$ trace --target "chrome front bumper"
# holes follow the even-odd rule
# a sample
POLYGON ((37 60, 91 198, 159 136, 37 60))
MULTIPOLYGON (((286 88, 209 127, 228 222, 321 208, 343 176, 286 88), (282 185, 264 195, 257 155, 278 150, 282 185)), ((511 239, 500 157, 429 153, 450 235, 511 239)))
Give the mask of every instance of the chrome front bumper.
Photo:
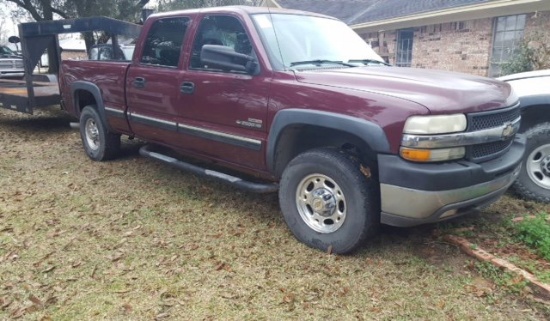
POLYGON ((513 171, 493 181, 457 189, 441 191, 424 191, 383 184, 381 184, 381 194, 382 204, 381 223, 389 225, 405 227, 441 221, 469 213, 477 209, 488 205, 498 200, 515 180, 520 172, 521 164, 513 171))
POLYGON ((519 174, 521 163, 525 148, 525 138, 521 135, 517 135, 509 150, 499 157, 482 163, 474 163, 463 160, 454 162, 429 164, 421 164, 408 162, 395 155, 379 155, 378 160, 381 197, 381 223, 394 226, 404 227, 436 222, 462 215, 494 202, 501 196, 516 179, 519 174))

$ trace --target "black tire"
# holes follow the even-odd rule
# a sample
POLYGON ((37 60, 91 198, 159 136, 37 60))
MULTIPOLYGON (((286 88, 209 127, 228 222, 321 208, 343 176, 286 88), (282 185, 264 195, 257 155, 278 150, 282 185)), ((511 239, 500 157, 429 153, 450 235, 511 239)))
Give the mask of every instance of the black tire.
POLYGON ((522 162, 522 167, 518 177, 513 186, 513 190, 523 198, 540 202, 550 203, 550 123, 543 123, 528 129, 525 134, 527 140, 525 153, 522 162))
POLYGON ((102 121, 95 106, 93 105, 84 107, 80 116, 80 133, 85 152, 93 161, 102 161, 115 158, 120 153, 120 135, 111 133, 107 130, 106 126, 102 121))
POLYGON ((370 175, 366 175, 361 172, 361 164, 355 159, 342 151, 334 149, 323 148, 305 152, 292 160, 285 169, 280 182, 279 199, 281 209, 286 223, 296 238, 310 247, 339 254, 344 254, 352 252, 360 247, 366 240, 377 232, 380 222, 380 200, 378 184, 370 175))

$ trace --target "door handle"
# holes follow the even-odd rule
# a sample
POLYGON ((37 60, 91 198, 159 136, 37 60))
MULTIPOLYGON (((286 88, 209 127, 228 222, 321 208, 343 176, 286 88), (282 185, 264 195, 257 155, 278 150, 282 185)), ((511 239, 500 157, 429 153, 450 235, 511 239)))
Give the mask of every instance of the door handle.
POLYGON ((134 87, 139 88, 144 88, 145 86, 146 81, 145 78, 141 77, 136 77, 133 82, 134 87))
POLYGON ((181 93, 186 94, 193 94, 195 90, 195 84, 192 82, 184 82, 180 87, 180 89, 181 93))

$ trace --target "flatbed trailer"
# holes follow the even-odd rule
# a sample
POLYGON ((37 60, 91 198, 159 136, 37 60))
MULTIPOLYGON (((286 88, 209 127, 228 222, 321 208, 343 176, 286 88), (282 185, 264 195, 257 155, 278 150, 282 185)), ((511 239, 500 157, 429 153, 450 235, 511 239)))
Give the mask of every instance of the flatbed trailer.
POLYGON ((30 104, 28 84, 23 80, 16 80, 0 79, 0 106, 8 109, 28 113, 32 113, 34 107, 44 107, 59 104, 60 98, 59 86, 57 82, 51 82, 33 81, 31 86, 34 93, 33 105, 30 104))
POLYGON ((0 79, 0 107, 29 114, 33 114, 34 109, 59 104, 60 100, 60 95, 57 76, 61 62, 61 50, 59 43, 58 35, 69 33, 78 33, 96 31, 101 31, 110 35, 113 47, 118 46, 118 36, 137 37, 141 30, 141 25, 131 23, 105 17, 90 17, 86 18, 23 23, 18 26, 24 62, 24 68, 25 72, 23 80, 0 79), (54 53, 48 56, 56 59, 49 59, 50 70, 53 70, 53 74, 34 74, 35 69, 45 51, 54 53))

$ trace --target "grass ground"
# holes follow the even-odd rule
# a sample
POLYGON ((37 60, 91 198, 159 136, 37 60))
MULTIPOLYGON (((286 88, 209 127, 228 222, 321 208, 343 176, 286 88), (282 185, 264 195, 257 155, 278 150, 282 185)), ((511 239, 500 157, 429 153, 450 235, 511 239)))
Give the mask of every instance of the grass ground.
POLYGON ((512 291, 496 282, 503 277, 476 264, 439 238, 440 234, 456 228, 474 226, 472 236, 480 243, 498 242, 506 227, 501 221, 511 216, 549 211, 550 207, 506 196, 483 213, 438 226, 433 225, 410 229, 384 228, 381 234, 353 256, 334 256, 307 248, 292 237, 282 220, 275 195, 254 195, 199 178, 137 155, 137 143, 125 141, 124 155, 115 161, 100 163, 90 161, 83 152, 78 132, 62 114, 51 112, 29 117, 0 109, 0 320, 43 320, 385 320, 544 320, 550 317, 549 308, 532 300, 525 290, 512 291))

